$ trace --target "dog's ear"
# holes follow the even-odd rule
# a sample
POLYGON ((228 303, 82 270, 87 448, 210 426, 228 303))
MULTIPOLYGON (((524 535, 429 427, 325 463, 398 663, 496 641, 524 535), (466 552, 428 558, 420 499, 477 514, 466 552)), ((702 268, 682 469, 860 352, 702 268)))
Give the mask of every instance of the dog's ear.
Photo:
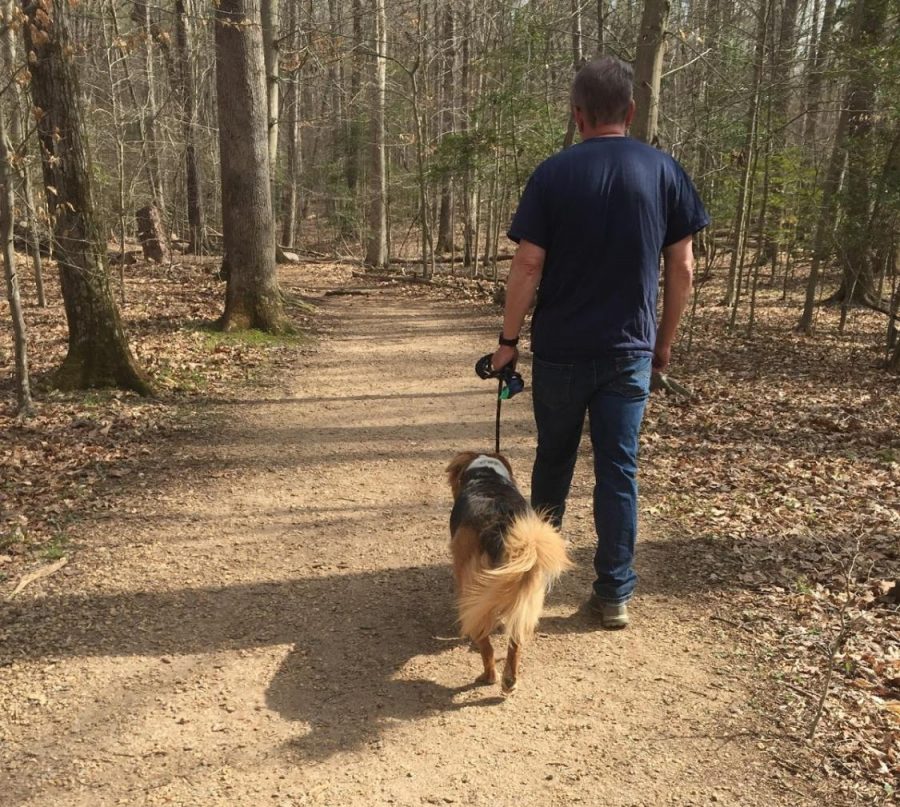
POLYGON ((477 453, 469 451, 460 453, 455 456, 446 469, 448 480, 455 498, 459 495, 460 487, 460 478, 467 467, 478 457, 477 453))
POLYGON ((514 481, 514 477, 512 467, 510 463, 506 457, 501 454, 497 453, 493 453, 489 455, 499 460, 505 466, 508 471, 510 475, 510 479, 514 481))

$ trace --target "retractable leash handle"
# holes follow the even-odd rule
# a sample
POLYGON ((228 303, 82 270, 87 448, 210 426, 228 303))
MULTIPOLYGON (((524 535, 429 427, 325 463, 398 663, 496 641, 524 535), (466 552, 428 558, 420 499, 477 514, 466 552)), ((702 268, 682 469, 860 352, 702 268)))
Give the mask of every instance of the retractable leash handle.
POLYGON ((525 387, 524 380, 521 374, 515 371, 514 366, 506 365, 498 370, 492 369, 492 354, 487 354, 477 361, 474 372, 482 379, 498 379, 500 383, 498 389, 498 396, 504 400, 508 399, 523 391, 525 387))
POLYGON ((508 399, 524 390, 524 378, 514 369, 514 365, 507 365, 496 371, 492 365, 492 354, 487 354, 477 361, 475 371, 479 378, 486 380, 496 378, 498 382, 497 402, 495 428, 495 452, 500 454, 500 426, 501 404, 503 400, 508 399))

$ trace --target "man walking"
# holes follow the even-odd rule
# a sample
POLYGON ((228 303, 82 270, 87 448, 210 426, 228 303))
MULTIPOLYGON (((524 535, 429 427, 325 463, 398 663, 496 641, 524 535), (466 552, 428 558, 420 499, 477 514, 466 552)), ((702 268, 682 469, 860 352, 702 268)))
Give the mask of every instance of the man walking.
POLYGON ((532 506, 546 510, 558 527, 563 519, 586 411, 589 415, 595 477, 593 508, 598 543, 594 560, 596 575, 590 604, 604 628, 624 628, 628 623, 627 605, 638 579, 632 567, 637 529, 637 461, 639 430, 649 390, 651 368, 661 371, 667 367, 678 324, 691 292, 693 267, 692 236, 710 222, 689 177, 673 158, 625 135, 634 115, 631 67, 613 57, 600 57, 581 67, 574 80, 570 99, 581 142, 547 159, 531 174, 507 236, 519 244, 509 274, 500 346, 492 356, 495 370, 516 360, 519 333, 536 291, 538 295, 532 322, 533 406, 537 432, 537 449, 532 478, 532 506), (662 315, 657 328, 656 313, 660 254, 664 263, 664 294, 662 315))

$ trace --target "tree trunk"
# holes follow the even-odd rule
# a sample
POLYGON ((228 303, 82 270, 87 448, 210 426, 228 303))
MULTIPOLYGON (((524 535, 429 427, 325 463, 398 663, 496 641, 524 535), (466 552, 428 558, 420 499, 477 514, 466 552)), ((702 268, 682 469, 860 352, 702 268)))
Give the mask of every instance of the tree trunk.
POLYGON ((352 0, 353 53, 351 61, 350 97, 348 105, 347 142, 346 149, 345 178, 351 197, 355 197, 359 175, 360 149, 362 134, 362 126, 360 104, 361 100, 362 76, 364 61, 361 53, 364 46, 362 23, 363 12, 361 0, 352 0))
POLYGON ((604 44, 605 40, 604 33, 605 18, 604 7, 604 0, 597 0, 597 55, 604 55, 604 44))
MULTIPOLYGON (((441 128, 442 139, 454 131, 453 107, 454 103, 454 74, 456 50, 455 51, 454 16, 452 4, 448 3, 444 6, 443 29, 443 52, 441 128)), ((451 178, 448 171, 442 179, 437 244, 437 252, 444 253, 452 251, 453 234, 451 228, 453 198, 451 178)))
MULTIPOLYGON (((476 213, 477 203, 476 176, 473 163, 474 157, 469 155, 464 166, 462 195, 463 213, 463 265, 464 269, 474 271, 474 267, 477 262, 476 230, 476 213)), ((472 0, 465 0, 463 8, 464 12, 462 30, 460 83, 461 93, 461 130, 467 138, 471 135, 472 124, 471 109, 471 97, 473 50, 473 19, 472 0)))
POLYGON ((200 254, 206 251, 206 236, 202 192, 202 181, 199 161, 197 155, 197 132, 198 128, 195 77, 191 55, 191 42, 188 11, 185 0, 175 0, 176 42, 177 46, 179 69, 178 84, 181 97, 183 117, 182 127, 185 146, 185 174, 189 251, 193 254, 200 254))
POLYGON ((837 207, 837 193, 845 160, 845 144, 849 113, 846 105, 842 110, 838 121, 829 165, 823 185, 821 201, 813 243, 813 254, 806 289, 804 307, 797 329, 806 334, 812 334, 814 308, 818 288, 820 266, 830 253, 830 246, 827 242, 835 227, 835 215, 837 207))
POLYGON ((280 92, 279 77, 279 0, 261 0, 261 14, 267 97, 267 121, 269 165, 270 179, 272 183, 272 197, 274 200, 275 180, 278 157, 280 92))
POLYGON ((222 195, 223 236, 228 272, 225 307, 220 323, 223 330, 259 329, 270 332, 281 332, 285 326, 276 273, 274 223, 272 210, 267 135, 267 100, 259 0, 220 0, 215 15, 216 72, 222 195))
POLYGON ((13 327, 15 358, 17 413, 22 416, 30 415, 32 411, 25 322, 20 297, 13 239, 14 197, 13 183, 15 174, 11 164, 13 152, 7 133, 5 114, 2 104, 0 106, 0 240, 3 246, 3 256, 7 295, 13 327))
POLYGON ((55 383, 63 389, 116 386, 147 394, 152 390, 131 355, 110 288, 107 264, 106 240, 102 235, 93 198, 90 161, 79 100, 81 96, 70 55, 71 50, 65 20, 68 4, 65 0, 38 0, 25 6, 29 24, 24 27, 26 48, 33 53, 31 86, 42 156, 44 180, 49 189, 48 198, 51 217, 54 221, 55 246, 69 331, 68 353, 55 378, 55 383))
POLYGON ((160 264, 167 264, 171 262, 170 253, 162 220, 159 212, 154 206, 146 206, 136 211, 136 221, 139 240, 141 244, 145 258, 160 264))
POLYGON ((385 0, 374 0, 374 25, 375 79, 373 85, 373 93, 371 119, 371 139, 372 147, 369 183, 368 228, 368 241, 365 262, 368 266, 378 269, 388 265, 387 236, 387 197, 385 133, 386 67, 387 43, 385 0))
MULTIPOLYGON (((573 74, 579 70, 584 61, 583 51, 581 5, 581 0, 571 0, 572 17, 571 22, 571 39, 573 74)), ((567 128, 563 142, 563 148, 567 148, 572 145, 576 126, 573 112, 570 105, 567 128)))
POLYGON ((155 75, 153 53, 154 36, 155 32, 151 17, 151 9, 147 0, 135 0, 132 17, 142 28, 144 39, 145 75, 147 84, 146 105, 144 116, 144 124, 148 163, 147 168, 153 205, 157 207, 165 224, 166 218, 166 208, 160 168, 159 147, 157 136, 157 123, 158 109, 156 99, 155 75))
MULTIPOLYGON (((814 159, 817 146, 817 129, 824 79, 824 72, 826 63, 830 55, 832 34, 835 14, 835 0, 826 0, 821 27, 817 40, 814 54, 807 79, 806 100, 807 113, 804 124, 804 140, 808 149, 813 152, 814 159)), ((813 19, 814 29, 818 19, 813 19)))
POLYGON ((636 107, 635 117, 631 127, 631 133, 633 137, 647 143, 655 144, 657 140, 657 126, 659 106, 659 95, 665 46, 664 36, 670 8, 669 0, 645 0, 638 41, 634 69, 634 92, 636 107))
MULTIPOLYGON (((774 53, 773 68, 773 80, 779 83, 772 96, 771 105, 772 124, 770 128, 771 144, 770 152, 776 155, 783 155, 787 142, 787 128, 789 116, 790 86, 794 59, 796 18, 798 10, 798 0, 785 0, 778 43, 774 53)), ((769 225, 760 229, 761 247, 758 263, 770 260, 775 263, 782 249, 784 214, 784 200, 785 186, 783 177, 784 169, 778 168, 772 177, 770 193, 767 197, 771 203, 768 219, 769 225)))
MULTIPOLYGON (((283 223, 281 243, 285 246, 293 246, 297 234, 298 184, 303 161, 301 119, 300 113, 302 97, 300 84, 301 78, 302 62, 298 61, 291 76, 286 106, 290 111, 290 126, 287 141, 287 174, 283 199, 283 223)), ((295 54, 300 52, 299 15, 296 3, 291 3, 290 8, 289 28, 291 32, 290 38, 295 54)))
POLYGON ((771 0, 767 0, 764 8, 759 11, 750 104, 748 108, 744 143, 741 156, 744 161, 735 215, 734 232, 734 243, 726 285, 726 293, 724 304, 734 308, 739 294, 738 268, 743 258, 749 219, 748 199, 751 192, 751 182, 758 123, 760 89, 764 65, 768 22, 772 4, 771 0))
POLYGON ((871 245, 867 232, 873 201, 872 187, 875 181, 874 150, 874 120, 878 110, 876 98, 878 78, 870 63, 871 55, 878 45, 884 31, 889 0, 857 0, 848 55, 850 77, 845 98, 845 106, 849 111, 846 139, 848 159, 841 232, 841 252, 844 275, 840 288, 831 299, 836 302, 875 304, 876 297, 871 245))
MULTIPOLYGON (((21 99, 20 85, 17 80, 20 68, 25 66, 18 62, 16 42, 17 38, 17 28, 9 24, 3 34, 2 47, 8 75, 13 77, 8 86, 12 94, 11 115, 8 129, 14 151, 18 150, 15 161, 21 166, 21 172, 13 175, 18 180, 17 184, 23 192, 26 206, 26 214, 38 305, 43 308, 47 306, 43 280, 43 269, 40 245, 40 234, 35 210, 30 171, 28 160, 26 139, 22 122, 20 105, 21 99)), ((4 7, 7 20, 14 20, 15 0, 6 0, 4 7)), ((10 167, 14 170, 14 164, 10 163, 10 167)), ((13 204, 13 217, 16 208, 13 204)))

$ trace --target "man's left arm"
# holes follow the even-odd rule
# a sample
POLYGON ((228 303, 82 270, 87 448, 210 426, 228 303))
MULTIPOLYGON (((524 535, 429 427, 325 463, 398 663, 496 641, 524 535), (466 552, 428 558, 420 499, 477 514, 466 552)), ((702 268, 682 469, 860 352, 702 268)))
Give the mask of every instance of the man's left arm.
MULTIPOLYGON (((542 275, 546 253, 545 249, 523 238, 519 244, 513 259, 507 281, 502 336, 510 340, 518 338, 528 311, 531 306, 542 275)), ((501 345, 492 356, 493 369, 497 370, 518 359, 518 351, 516 347, 501 345)))

